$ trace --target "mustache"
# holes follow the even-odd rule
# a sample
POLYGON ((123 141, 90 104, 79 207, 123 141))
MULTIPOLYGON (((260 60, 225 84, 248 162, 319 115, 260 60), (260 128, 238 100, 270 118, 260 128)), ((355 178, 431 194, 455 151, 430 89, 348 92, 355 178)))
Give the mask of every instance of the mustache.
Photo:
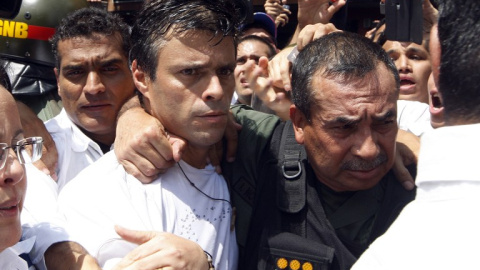
POLYGON ((371 170, 379 166, 384 163, 388 161, 387 155, 384 153, 380 153, 375 159, 371 161, 367 161, 360 158, 355 158, 351 160, 347 161, 342 164, 341 169, 346 170, 351 170, 366 171, 371 170))

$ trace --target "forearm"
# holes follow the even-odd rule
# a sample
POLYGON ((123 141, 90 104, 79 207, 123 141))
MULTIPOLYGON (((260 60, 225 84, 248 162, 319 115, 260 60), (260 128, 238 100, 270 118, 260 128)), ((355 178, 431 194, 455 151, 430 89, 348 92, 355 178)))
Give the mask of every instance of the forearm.
POLYGON ((45 262, 48 270, 63 270, 67 269, 72 270, 99 270, 101 269, 98 264, 96 260, 79 244, 75 242, 66 241, 68 242, 62 242, 56 243, 49 247, 45 253, 45 262))
POLYGON ((135 95, 123 104, 117 116, 117 120, 126 112, 129 110, 134 109, 142 109, 141 103, 138 96, 136 95, 135 95))
POLYGON ((300 25, 298 23, 295 30, 295 31, 291 38, 289 42, 289 45, 293 45, 297 44, 298 37, 300 32, 301 32, 302 29, 300 25))

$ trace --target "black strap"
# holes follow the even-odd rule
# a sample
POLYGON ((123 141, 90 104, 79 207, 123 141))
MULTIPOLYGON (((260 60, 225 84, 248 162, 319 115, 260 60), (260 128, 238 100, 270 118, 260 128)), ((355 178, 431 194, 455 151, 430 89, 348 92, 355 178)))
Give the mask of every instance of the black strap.
POLYGON ((282 138, 281 138, 279 155, 278 159, 283 160, 281 165, 282 171, 284 178, 292 180, 297 179, 297 177, 301 177, 302 170, 301 163, 301 155, 303 147, 299 145, 296 141, 292 122, 286 122, 282 131, 282 138))
POLYGON ((281 132, 281 137, 279 141, 279 145, 272 147, 278 147, 278 157, 277 170, 279 170, 278 176, 276 200, 278 209, 283 213, 281 219, 283 229, 301 236, 306 236, 306 211, 305 207, 306 203, 306 176, 304 163, 306 160, 306 153, 304 147, 296 142, 292 121, 287 121, 282 128, 277 128, 276 132, 281 132))

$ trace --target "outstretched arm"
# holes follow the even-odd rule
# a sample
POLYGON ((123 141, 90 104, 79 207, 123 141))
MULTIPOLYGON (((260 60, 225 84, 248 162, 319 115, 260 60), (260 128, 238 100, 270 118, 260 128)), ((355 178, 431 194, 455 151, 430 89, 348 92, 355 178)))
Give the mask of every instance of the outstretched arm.
POLYGON ((252 89, 257 97, 262 101, 264 105, 275 112, 275 114, 283 120, 289 120, 289 109, 292 101, 289 99, 288 94, 283 88, 275 88, 272 83, 272 80, 267 77, 268 71, 268 58, 264 57, 261 57, 256 65, 254 60, 249 60, 245 65, 245 72, 247 80, 250 85, 250 89, 252 89))
POLYGON ((346 4, 347 0, 331 1, 333 4, 329 4, 330 0, 298 0, 298 10, 297 17, 298 23, 293 37, 289 44, 296 44, 301 31, 308 25, 320 23, 325 24, 329 23, 334 14, 339 10, 346 4))
POLYGON ((423 15, 423 29, 425 33, 429 34, 432 27, 436 22, 438 16, 438 12, 429 0, 424 0, 422 5, 423 15))
POLYGON ((283 5, 286 4, 286 0, 266 0, 264 4, 264 7, 265 11, 268 15, 272 17, 275 22, 276 27, 284 26, 288 23, 289 19, 289 17, 288 17, 291 13, 292 12, 288 9, 284 8, 283 5))
MULTIPOLYGON (((276 55, 274 57, 269 63, 268 68, 268 76, 272 81, 273 86, 279 89, 283 89, 288 92, 291 91, 291 68, 292 64, 287 58, 288 56, 294 48, 292 47, 288 47, 283 50, 276 55)), ((308 43, 325 35, 332 32, 339 31, 333 24, 329 24, 317 23, 319 24, 310 25, 306 26, 300 33, 298 38, 297 49, 302 50, 308 43)))
MULTIPOLYGON (((255 65, 253 61, 250 61, 245 64, 245 70, 247 79, 256 96, 269 108, 274 111, 278 116, 284 120, 289 119, 289 110, 291 103, 288 92, 291 91, 291 70, 292 64, 288 58, 289 54, 295 49, 293 47, 289 47, 276 54, 273 59, 268 62, 267 58, 263 57, 259 59, 258 65, 255 65)), ((297 49, 301 50, 310 42, 332 32, 339 31, 333 24, 325 24, 319 23, 314 25, 307 25, 301 32, 298 40, 297 49)))

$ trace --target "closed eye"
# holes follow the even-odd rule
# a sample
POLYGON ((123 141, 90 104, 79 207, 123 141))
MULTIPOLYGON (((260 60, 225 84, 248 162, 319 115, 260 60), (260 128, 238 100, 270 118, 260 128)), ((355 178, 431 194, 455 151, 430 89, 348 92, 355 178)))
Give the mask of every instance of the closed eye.
POLYGON ((114 65, 109 65, 111 66, 106 66, 102 68, 103 71, 108 73, 112 73, 118 71, 119 69, 119 67, 114 65))
POLYGON ((73 77, 81 75, 84 73, 83 69, 71 69, 64 71, 64 76, 67 77, 73 77))
POLYGON ((380 122, 374 124, 378 126, 385 125, 389 125, 394 123, 396 121, 394 120, 387 120, 380 122))
POLYGON ((349 130, 353 129, 358 125, 354 123, 350 123, 348 124, 341 125, 339 126, 335 126, 334 129, 345 130, 349 130))

